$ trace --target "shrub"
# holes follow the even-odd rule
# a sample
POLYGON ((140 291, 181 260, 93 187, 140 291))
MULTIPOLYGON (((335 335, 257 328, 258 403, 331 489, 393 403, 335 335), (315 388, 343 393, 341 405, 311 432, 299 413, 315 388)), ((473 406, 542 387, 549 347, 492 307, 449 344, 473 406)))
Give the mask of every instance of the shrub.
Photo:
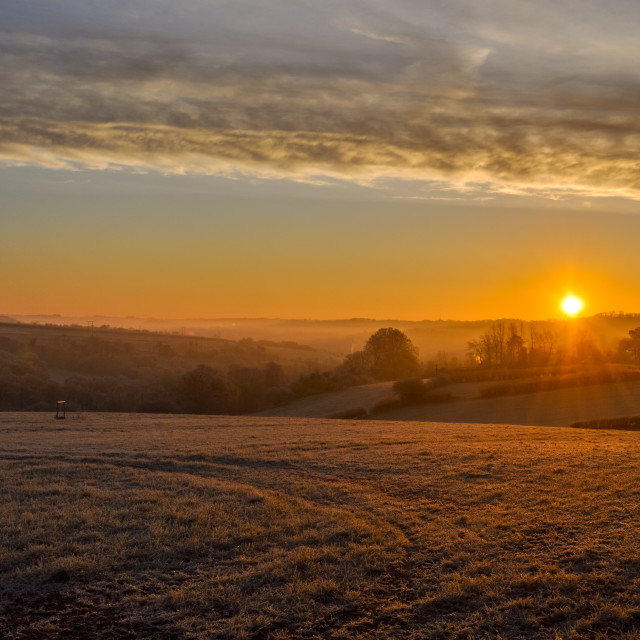
POLYGON ((445 401, 451 399, 451 394, 432 394, 431 390, 450 384, 450 379, 444 375, 440 375, 424 381, 418 378, 411 378, 398 381, 393 385, 392 389, 399 397, 401 402, 406 405, 445 401))
POLYGON ((418 378, 410 378, 396 381, 392 388, 393 392, 399 396, 400 401, 404 404, 417 404, 424 401, 428 393, 428 389, 424 382, 418 378))

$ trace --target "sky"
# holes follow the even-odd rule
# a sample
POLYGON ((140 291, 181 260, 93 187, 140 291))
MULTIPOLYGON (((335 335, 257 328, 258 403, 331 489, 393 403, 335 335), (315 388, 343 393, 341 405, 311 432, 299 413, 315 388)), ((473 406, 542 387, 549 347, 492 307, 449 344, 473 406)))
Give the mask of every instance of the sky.
POLYGON ((560 301, 569 291, 585 299, 585 314, 612 311, 640 312, 637 283, 640 270, 640 129, 639 4, 634 0, 484 0, 322 0, 183 0, 2 0, 0 10, 0 314, 113 315, 168 318, 227 317, 462 319, 513 317, 540 319, 561 316, 560 301))

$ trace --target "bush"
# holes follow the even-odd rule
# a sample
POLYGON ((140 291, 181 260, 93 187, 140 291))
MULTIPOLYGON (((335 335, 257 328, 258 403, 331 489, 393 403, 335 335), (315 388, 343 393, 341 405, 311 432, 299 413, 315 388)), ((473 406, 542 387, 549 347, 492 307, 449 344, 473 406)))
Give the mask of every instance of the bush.
POLYGON ((418 378, 412 378, 401 380, 395 383, 392 388, 394 392, 399 396, 401 403, 407 405, 431 402, 439 402, 451 399, 451 394, 431 394, 431 390, 450 384, 450 379, 444 375, 440 375, 425 381, 418 378))
POLYGON ((404 404, 417 404, 422 402, 425 400, 428 393, 428 389, 421 379, 417 378, 410 378, 396 381, 392 387, 393 392, 399 396, 400 401, 404 404))

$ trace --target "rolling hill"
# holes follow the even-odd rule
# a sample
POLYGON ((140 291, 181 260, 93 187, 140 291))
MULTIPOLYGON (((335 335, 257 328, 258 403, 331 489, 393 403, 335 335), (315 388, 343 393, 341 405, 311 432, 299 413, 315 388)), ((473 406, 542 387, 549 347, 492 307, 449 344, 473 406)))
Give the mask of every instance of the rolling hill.
MULTIPOLYGON (((401 407, 375 413, 370 419, 383 420, 500 424, 515 424, 549 426, 567 426, 578 421, 640 414, 640 381, 628 381, 553 390, 518 395, 493 398, 477 398, 481 383, 460 383, 443 388, 455 398, 451 402, 401 407)), ((269 416, 310 417, 326 418, 360 408, 370 413, 375 405, 393 396, 390 382, 352 388, 342 391, 307 397, 285 406, 263 412, 259 415, 269 416)))
POLYGON ((496 638, 515 640, 568 640, 580 638, 637 638, 640 621, 640 547, 638 543, 640 442, 638 433, 505 425, 235 417, 81 414, 60 422, 45 414, 2 413, 0 425, 0 637, 15 640, 136 638, 140 639, 215 638, 303 640, 366 638, 385 640, 496 638))

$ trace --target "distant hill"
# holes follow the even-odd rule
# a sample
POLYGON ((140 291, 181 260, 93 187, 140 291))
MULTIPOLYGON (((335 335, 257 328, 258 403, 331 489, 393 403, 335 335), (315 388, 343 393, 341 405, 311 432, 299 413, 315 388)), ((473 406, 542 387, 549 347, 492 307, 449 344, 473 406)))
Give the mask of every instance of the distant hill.
POLYGON ((222 413, 251 412, 268 405, 266 395, 269 389, 282 387, 302 374, 335 367, 340 361, 339 357, 316 348, 289 341, 279 342, 247 338, 236 340, 200 336, 177 332, 155 332, 143 329, 122 329, 89 322, 83 325, 8 323, 0 323, 0 410, 50 410, 57 400, 64 399, 77 409, 111 411, 222 413), (183 377, 195 371, 196 381, 186 382, 183 377))
POLYGON ((258 360, 263 361, 263 355, 280 360, 298 362, 303 351, 306 359, 314 359, 318 362, 330 366, 338 361, 336 357, 306 344, 301 344, 290 340, 286 341, 254 340, 250 338, 235 340, 197 335, 193 332, 167 331, 156 331, 140 328, 136 329, 107 325, 98 325, 91 321, 80 324, 29 323, 12 321, 3 322, 0 316, 0 338, 8 338, 24 343, 35 341, 44 344, 48 344, 63 340, 94 338, 102 340, 109 344, 115 344, 124 341, 138 351, 156 353, 159 343, 177 352, 191 355, 200 353, 205 360, 208 353, 215 353, 217 357, 216 363, 221 367, 238 360, 237 353, 240 348, 247 350, 253 349, 262 352, 258 360))
MULTIPOLYGON (((418 348, 423 360, 450 358, 464 359, 468 343, 489 330, 494 322, 525 324, 525 329, 530 323, 516 319, 485 319, 473 321, 438 320, 409 321, 405 320, 358 318, 329 320, 265 318, 161 319, 128 317, 124 318, 100 316, 72 317, 54 316, 15 316, 16 320, 46 324, 73 324, 84 326, 92 322, 95 327, 125 328, 156 333, 235 340, 250 338, 254 340, 281 343, 296 343, 341 357, 362 347, 371 334, 381 327, 393 327, 404 331, 418 348)), ((603 352, 615 351, 619 340, 627 336, 629 330, 640 326, 640 314, 616 312, 569 320, 554 320, 534 322, 537 327, 552 327, 562 333, 570 326, 574 332, 586 332, 603 352)))

